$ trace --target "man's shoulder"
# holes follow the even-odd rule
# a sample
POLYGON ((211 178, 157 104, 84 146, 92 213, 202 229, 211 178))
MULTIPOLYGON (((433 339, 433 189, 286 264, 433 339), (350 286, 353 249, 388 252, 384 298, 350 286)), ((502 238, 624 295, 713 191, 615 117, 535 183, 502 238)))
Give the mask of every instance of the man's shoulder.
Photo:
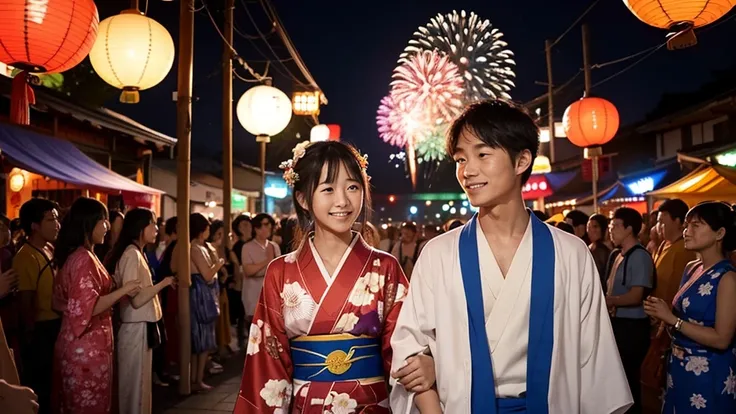
POLYGON ((555 247, 560 249, 570 257, 573 257, 579 259, 584 259, 586 255, 590 255, 590 250, 583 239, 577 236, 555 227, 545 224, 551 232, 555 243, 555 247))
POLYGON ((452 247, 457 245, 459 236, 464 226, 461 226, 423 242, 422 255, 429 254, 446 254, 451 251, 452 247))

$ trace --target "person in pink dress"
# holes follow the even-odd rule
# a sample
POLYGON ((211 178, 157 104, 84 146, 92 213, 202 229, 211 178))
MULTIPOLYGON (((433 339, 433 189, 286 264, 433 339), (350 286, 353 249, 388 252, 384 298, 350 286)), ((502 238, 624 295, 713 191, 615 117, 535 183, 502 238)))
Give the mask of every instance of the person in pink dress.
POLYGON ((94 246, 103 242, 109 227, 107 207, 95 199, 82 197, 76 200, 65 217, 55 246, 55 257, 61 270, 54 281, 53 304, 55 310, 63 314, 61 329, 55 345, 52 398, 52 412, 60 414, 106 414, 111 412, 113 368, 113 333, 111 313, 112 306, 127 294, 135 294, 140 288, 140 281, 131 281, 116 290, 113 281, 93 251, 94 246))

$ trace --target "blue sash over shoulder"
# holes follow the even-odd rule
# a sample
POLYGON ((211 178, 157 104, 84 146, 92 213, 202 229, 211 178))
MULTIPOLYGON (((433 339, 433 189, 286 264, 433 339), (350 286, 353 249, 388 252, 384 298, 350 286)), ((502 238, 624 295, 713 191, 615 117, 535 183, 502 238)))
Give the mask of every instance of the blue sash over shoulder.
POLYGON ((545 414, 549 412, 548 401, 554 334, 555 251, 553 238, 550 229, 534 215, 530 213, 533 239, 531 297, 527 365, 527 389, 525 397, 497 401, 490 346, 488 342, 486 327, 477 241, 478 218, 477 213, 461 230, 459 245, 459 253, 463 284, 466 298, 469 328, 469 338, 472 368, 471 383, 471 412, 493 414, 516 413, 545 414))

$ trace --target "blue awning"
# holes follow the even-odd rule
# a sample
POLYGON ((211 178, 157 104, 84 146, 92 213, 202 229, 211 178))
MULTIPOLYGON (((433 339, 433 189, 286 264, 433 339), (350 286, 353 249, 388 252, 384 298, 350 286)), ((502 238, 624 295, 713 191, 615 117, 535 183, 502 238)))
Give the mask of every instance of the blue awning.
POLYGON ((0 123, 0 152, 20 167, 37 174, 78 186, 117 191, 122 191, 147 194, 162 194, 162 191, 137 183, 106 168, 87 156, 70 142, 44 135, 18 126, 0 123))

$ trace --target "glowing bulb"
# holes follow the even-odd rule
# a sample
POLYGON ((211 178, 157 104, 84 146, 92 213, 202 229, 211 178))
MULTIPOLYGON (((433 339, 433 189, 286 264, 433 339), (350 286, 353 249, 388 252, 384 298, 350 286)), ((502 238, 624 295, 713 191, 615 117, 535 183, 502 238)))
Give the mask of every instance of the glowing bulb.
POLYGON ((418 209, 417 208, 416 206, 411 206, 409 210, 411 215, 417 214, 418 209))
POLYGON ((466 215, 468 211, 467 208, 463 207, 460 210, 460 214, 462 215, 466 215))
POLYGON ((450 213, 452 214, 456 214, 457 211, 455 207, 454 207, 450 209, 450 213))
POLYGON ((431 200, 427 200, 425 203, 426 206, 431 206, 432 202, 431 200))
POLYGON ((446 210, 447 212, 450 208, 448 204, 444 204, 442 207, 442 210, 446 212, 446 210))

